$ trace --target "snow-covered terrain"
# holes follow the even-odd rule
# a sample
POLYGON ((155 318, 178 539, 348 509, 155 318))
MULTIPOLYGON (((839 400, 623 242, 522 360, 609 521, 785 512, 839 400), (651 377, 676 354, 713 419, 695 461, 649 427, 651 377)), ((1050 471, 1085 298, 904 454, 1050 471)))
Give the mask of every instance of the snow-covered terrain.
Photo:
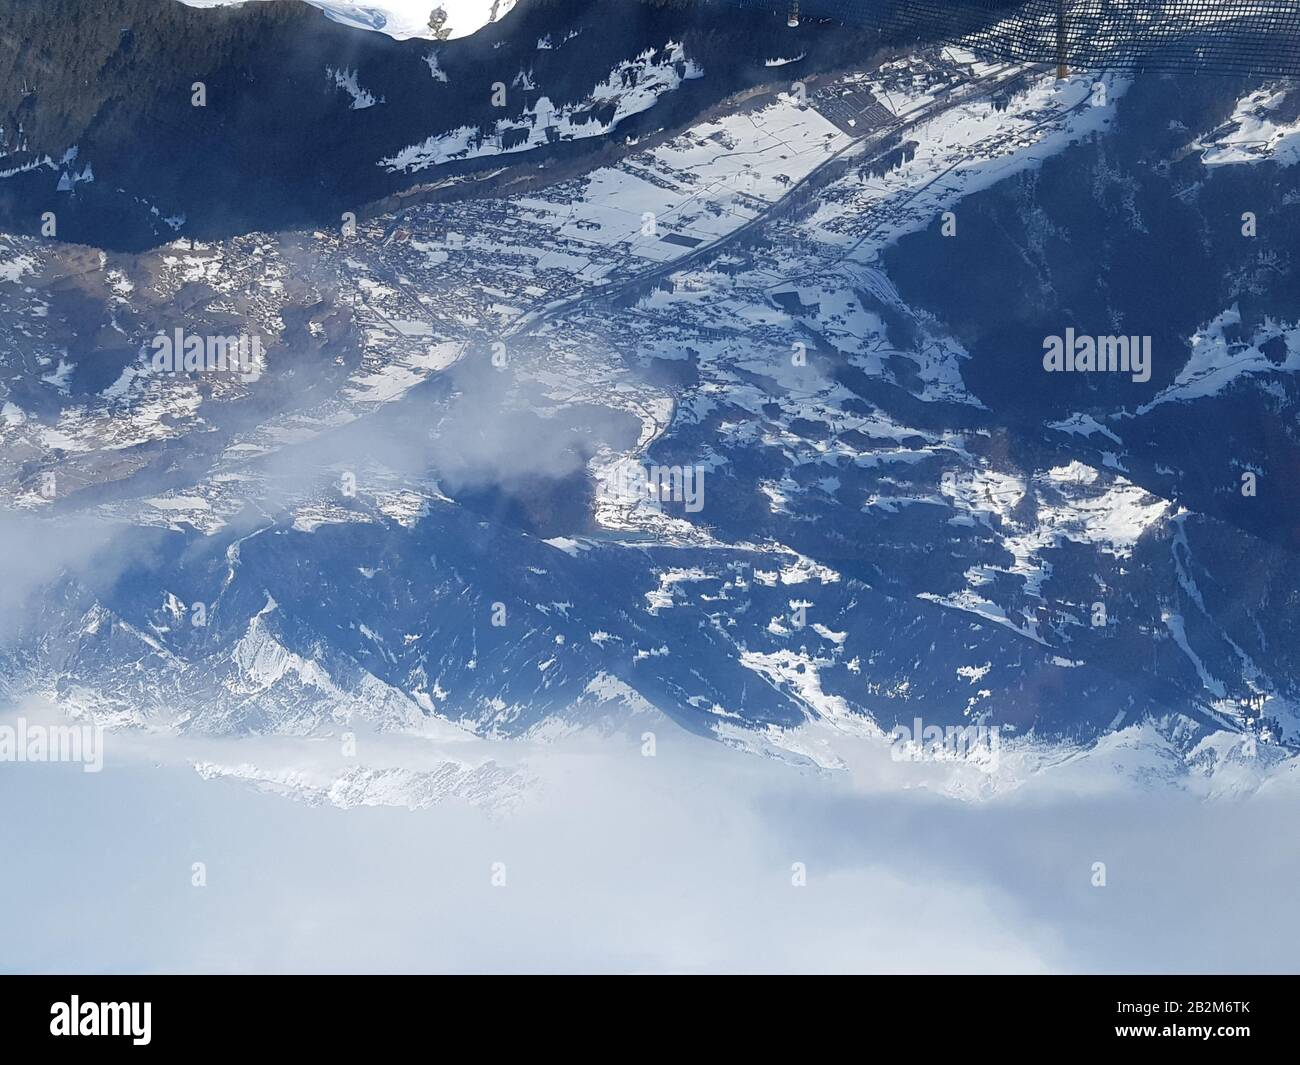
POLYGON ((1282 166, 1288 166, 1300 161, 1300 118, 1282 119, 1275 114, 1292 93, 1291 87, 1271 85, 1251 92, 1238 101, 1230 118, 1225 124, 1196 142, 1193 146, 1202 153, 1202 159, 1206 166, 1220 166, 1271 160, 1282 166))
MULTIPOLYGON (((490 130, 467 126, 434 136, 379 162, 390 171, 415 172, 453 160, 476 159, 526 151, 543 145, 603 136, 616 128, 623 119, 652 107, 661 95, 677 88, 683 81, 703 76, 699 66, 686 58, 679 44, 669 41, 659 50, 651 50, 618 66, 607 79, 595 86, 585 105, 557 108, 547 96, 541 95, 518 116, 499 120, 490 130)), ((522 70, 511 83, 514 88, 530 91, 537 89, 522 70)))
MULTIPOLYGON (((175 242, 137 261, 101 254, 72 264, 34 240, 10 242, 15 333, 54 408, 8 397, 1 431, 11 456, 45 456, 56 490, 29 465, 11 464, 15 507, 43 515, 84 498, 96 520, 185 541, 206 560, 191 572, 184 551, 110 606, 90 585, 76 587, 57 661, 38 653, 14 680, 100 719, 217 732, 333 733, 355 721, 398 731, 436 714, 480 734, 529 733, 574 712, 616 714, 643 703, 707 733, 823 721, 891 723, 921 703, 944 720, 1015 722, 1013 730, 1088 736, 1177 707, 1196 728, 1242 728, 1277 739, 1300 721, 1286 671, 1254 635, 1254 618, 1222 616, 1203 601, 1220 530, 1134 479, 1116 416, 1053 419, 1045 430, 1100 454, 1016 456, 992 444, 985 405, 966 384, 971 354, 938 320, 907 305, 886 259, 989 190, 1026 183, 1073 146, 1109 136, 1127 80, 1053 77, 945 48, 789 91, 776 89, 578 176, 514 195, 417 206, 342 230, 175 242), (151 331, 170 327, 155 309, 203 293, 192 330, 237 320, 269 350, 269 373, 201 379, 148 372, 151 331), (120 369, 86 390, 49 309, 48 280, 75 275, 89 279, 123 341, 120 369), (518 495, 543 524, 498 527, 500 588, 477 554, 484 486, 518 495), (639 490, 651 467, 698 479, 698 509, 639 490), (203 441, 203 461, 157 485, 158 452, 203 441), (1119 676, 1109 640, 1153 641, 1119 676), (1148 690, 1139 663, 1155 659, 1170 690, 1148 690), (593 590, 612 581, 629 589, 625 604, 602 602, 593 590), (149 693, 133 682, 142 655, 158 679, 149 693), (198 632, 185 619, 196 600, 210 619, 198 632), (310 575, 284 582, 285 551, 310 575), (883 625, 901 634, 883 648, 872 634, 883 625), (290 365, 295 394, 274 392, 290 365), (1073 694, 1045 701, 1037 685, 1073 694), (944 543, 942 565, 921 545, 944 543)), ((1130 422, 1235 378, 1288 376, 1274 349, 1288 327, 1266 323, 1244 359, 1226 317, 1193 344, 1181 374, 1130 422)), ((671 42, 631 80, 643 86, 682 62, 671 42)), ((350 71, 334 71, 335 84, 359 102, 370 98, 350 71)), ((410 165, 439 165, 427 145, 410 165)))
MULTIPOLYGON (((119 85, 100 56, 102 97, 46 79, 0 127, 0 181, 13 198, 48 193, 62 234, 128 204, 150 220, 93 244, 0 233, 0 802, 25 814, 0 823, 0 926, 6 965, 44 969, 741 970, 1205 971, 1288 966, 1299 946, 1288 889, 1300 867, 1287 847, 1300 780, 1300 417, 1300 97, 1271 77, 1207 81, 994 61, 979 42, 883 41, 775 10, 619 6, 635 29, 605 27, 597 4, 452 3, 360 3, 312 0, 314 6, 196 14, 171 6, 163 23, 221 23, 233 42, 185 129, 253 139, 265 185, 197 150, 172 186, 130 167, 100 117, 119 85), (102 737, 95 767, 12 757, 18 721, 102 737), (1042 354, 1064 336, 1149 353, 1148 375, 1084 366, 1050 373, 1042 354), (87 900, 115 921, 97 937, 37 935, 87 900), (314 46, 265 63, 248 25, 314 46), (278 102, 250 122, 227 74, 278 102), (273 123, 286 99, 302 109, 303 141, 273 123)), ((141 18, 110 47, 157 51, 141 18)))
MULTIPOLYGON (((376 0, 364 3, 355 3, 348 0, 302 0, 322 10, 326 16, 344 25, 360 29, 381 32, 396 39, 423 38, 432 40, 451 39, 467 36, 505 16, 515 6, 516 0, 376 0), (435 19, 436 27, 431 24, 431 18, 439 11, 445 18, 435 19)), ((191 7, 208 8, 247 2, 247 0, 178 0, 191 7)))

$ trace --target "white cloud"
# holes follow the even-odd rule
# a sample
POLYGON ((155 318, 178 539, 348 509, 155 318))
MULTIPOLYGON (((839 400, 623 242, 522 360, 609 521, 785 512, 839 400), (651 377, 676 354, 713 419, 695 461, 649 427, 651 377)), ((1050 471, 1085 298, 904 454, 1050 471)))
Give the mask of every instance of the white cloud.
POLYGON ((360 737, 359 758, 386 761, 400 745, 428 744, 431 759, 446 745, 460 758, 515 759, 539 780, 530 801, 504 816, 454 801, 415 809, 298 803, 227 779, 203 779, 178 759, 279 766, 336 757, 337 741, 235 740, 109 735, 103 773, 86 775, 73 766, 7 765, 0 774, 0 850, 14 875, 0 878, 0 929, 8 966, 16 970, 387 971, 1243 971, 1292 968, 1300 937, 1290 916, 1300 856, 1276 845, 1290 831, 1295 803, 1289 776, 1245 799, 1207 802, 1177 789, 1130 784, 1086 791, 1070 773, 984 802, 958 802, 924 790, 864 789, 848 775, 802 771, 661 727, 655 758, 641 757, 639 738, 571 739, 549 745, 467 740, 360 737), (207 888, 189 886, 195 861, 206 863, 207 888), (792 886, 793 863, 806 864, 807 887, 792 886), (1107 863, 1107 887, 1091 884, 1097 861, 1107 863), (74 934, 64 934, 67 913, 85 914, 74 934), (490 884, 496 862, 505 863, 505 887, 490 884))

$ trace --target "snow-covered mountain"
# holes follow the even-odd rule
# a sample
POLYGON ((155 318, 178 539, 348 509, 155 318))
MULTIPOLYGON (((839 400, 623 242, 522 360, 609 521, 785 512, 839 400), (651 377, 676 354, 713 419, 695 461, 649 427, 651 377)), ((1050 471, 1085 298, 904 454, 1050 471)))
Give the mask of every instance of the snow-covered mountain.
MULTIPOLYGON (((586 47, 581 13, 555 9, 507 88, 520 94, 497 117, 416 122, 375 66, 322 64, 318 87, 348 116, 367 170, 458 197, 394 195, 336 223, 190 236, 128 253, 16 234, 2 238, 0 472, 16 551, 0 664, 10 695, 45 695, 98 720, 215 733, 322 734, 354 724, 405 731, 439 719, 483 735, 543 735, 655 714, 741 747, 807 755, 807 726, 880 739, 898 724, 979 725, 1052 742, 1087 743, 1124 728, 1154 728, 1183 755, 1225 731, 1263 745, 1292 744, 1300 727, 1297 621, 1296 377, 1300 329, 1293 282, 1300 180, 1289 145, 1300 98, 1286 83, 1079 74, 1061 81, 1035 66, 985 61, 964 47, 920 45, 846 66, 816 28, 715 67, 716 47, 667 31, 659 11, 587 75, 542 64, 586 47), (1043 345, 1065 333, 1150 342, 1149 373, 1048 373, 1043 345), (256 338, 265 357, 237 373, 157 360, 159 338, 256 338), (580 100, 551 88, 551 76, 584 85, 580 100)), ((98 153, 70 150, 48 167, 69 202, 106 183, 98 153)), ((438 50, 412 60, 434 88, 469 75, 438 50)))
MULTIPOLYGON (((48 971, 709 971, 1234 972, 1294 969, 1295 800, 1300 779, 1300 86, 1274 74, 1214 76, 1178 63, 1068 70, 996 46, 1010 18, 1037 16, 1015 48, 1053 46, 1055 0, 804 0, 792 28, 789 5, 758 0, 544 0, 454 6, 431 36, 427 12, 395 3, 0 2, 0 490, 0 805, 0 940, 6 969, 48 971)), ((1072 45, 1119 49, 1116 19, 1166 34, 1172 0, 1068 4, 1072 45)), ((1213 65, 1206 19, 1174 51, 1213 65)), ((1259 25, 1280 9, 1269 3, 1205 6, 1259 25)), ((1280 32, 1249 69, 1275 67, 1292 40, 1280 32)))
MULTIPOLYGON (((515 5, 518 0, 376 0, 372 3, 354 3, 347 0, 302 0, 325 12, 326 16, 346 26, 380 32, 399 40, 422 38, 429 40, 450 40, 470 35, 504 17, 515 5)), ((247 0, 178 0, 190 7, 209 8, 247 2, 247 0)))
POLYGON ((197 8, 169 0, 116 0, 111 20, 92 3, 61 8, 16 3, 6 15, 16 38, 47 41, 40 53, 8 50, 0 63, 0 229, 46 237, 52 213, 58 239, 114 250, 140 251, 185 235, 214 240, 252 231, 337 226, 343 214, 383 213, 414 201, 470 198, 583 170, 630 142, 679 128, 728 97, 785 78, 768 60, 799 55, 831 70, 880 46, 880 34, 866 29, 830 33, 789 29, 765 12, 738 12, 721 19, 711 9, 628 0, 557 0, 517 6, 477 33, 453 39, 394 38, 342 24, 303 2, 197 8))

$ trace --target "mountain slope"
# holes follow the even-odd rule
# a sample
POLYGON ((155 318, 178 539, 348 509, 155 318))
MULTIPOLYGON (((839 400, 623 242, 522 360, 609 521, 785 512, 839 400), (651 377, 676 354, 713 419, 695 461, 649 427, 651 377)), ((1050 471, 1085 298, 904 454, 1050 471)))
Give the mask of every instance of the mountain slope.
MULTIPOLYGON (((1187 752, 1218 729, 1290 744, 1297 732, 1294 440, 1293 153, 1294 93, 1262 82, 1073 77, 987 61, 951 46, 830 73, 778 54, 784 88, 735 94, 682 131, 648 139, 563 180, 360 219, 356 230, 290 229, 120 254, 9 236, 3 258, 3 479, 19 544, 45 541, 51 562, 32 573, 14 550, 14 608, 1 617, 8 690, 53 693, 68 706, 106 718, 205 731, 314 733, 358 719, 402 729, 434 716, 509 736, 655 709, 703 735, 780 738, 807 721, 867 736, 911 723, 993 726, 1046 740, 1090 742, 1117 729, 1152 724, 1187 752), (1150 336, 1152 375, 1045 373, 1044 340, 1065 332, 1150 336), (198 337, 258 336, 266 356, 252 373, 154 368, 153 338, 179 330, 198 337), (1159 247, 1178 248, 1180 272, 1161 268, 1159 247)), ((426 144, 411 166, 441 167, 426 144)))

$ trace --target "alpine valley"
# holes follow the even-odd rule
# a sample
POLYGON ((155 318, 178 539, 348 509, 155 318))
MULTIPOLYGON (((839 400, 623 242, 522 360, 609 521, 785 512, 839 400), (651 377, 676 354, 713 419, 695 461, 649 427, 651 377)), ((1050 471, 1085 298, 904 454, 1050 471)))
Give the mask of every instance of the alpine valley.
MULTIPOLYGON (((997 726, 1006 756, 1145 748, 1135 775, 1208 778, 1235 766, 1262 780, 1300 741, 1300 93, 1291 82, 1200 75, 1070 72, 987 59, 961 42, 898 37, 752 7, 611 0, 524 0, 469 17, 454 34, 355 5, 284 0, 217 6, 164 0, 0 0, 0 533, 4 538, 0 681, 10 703, 45 700, 67 718, 153 735, 337 737, 355 731, 523 741, 673 728, 830 772, 844 767, 839 740, 883 742, 897 725, 997 726), (1150 353, 1149 373, 1043 372, 1044 341, 1069 336, 1132 339, 1150 353), (153 359, 158 338, 255 338, 264 357, 231 373, 181 357, 163 373, 153 359), (640 491, 647 470, 670 490, 640 491)), ((518 772, 487 762, 404 777, 347 778, 370 797, 394 787, 405 802, 527 791, 518 772)), ((354 791, 269 776, 315 802, 354 791)), ((205 776, 248 777, 251 769, 202 762, 205 776)))

